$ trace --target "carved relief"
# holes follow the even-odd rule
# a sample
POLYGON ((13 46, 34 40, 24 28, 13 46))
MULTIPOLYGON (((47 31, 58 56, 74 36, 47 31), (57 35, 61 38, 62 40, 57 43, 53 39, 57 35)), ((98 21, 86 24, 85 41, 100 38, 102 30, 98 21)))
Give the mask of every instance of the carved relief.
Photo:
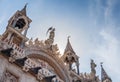
POLYGON ((58 55, 60 55, 58 46, 56 45, 58 44, 53 45, 53 44, 46 43, 46 41, 50 41, 48 39, 44 41, 42 40, 40 40, 37 38, 33 41, 32 37, 28 42, 27 44, 26 42, 26 46, 29 48, 37 50, 42 50, 46 52, 58 55))
POLYGON ((33 39, 31 38, 28 43, 31 47, 33 44, 33 39))
POLYGON ((3 74, 2 78, 1 78, 0 82, 18 82, 18 77, 17 77, 8 71, 5 71, 3 74))

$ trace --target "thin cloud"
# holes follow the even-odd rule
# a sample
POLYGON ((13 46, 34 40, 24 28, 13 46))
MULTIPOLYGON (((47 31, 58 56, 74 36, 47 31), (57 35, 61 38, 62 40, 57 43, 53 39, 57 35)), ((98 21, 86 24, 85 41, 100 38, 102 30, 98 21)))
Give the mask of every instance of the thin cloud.
POLYGON ((1 16, 0 19, 0 26, 5 19, 5 16, 1 16))
POLYGON ((0 17, 0 35, 2 33, 5 28, 3 26, 4 20, 5 22, 6 16, 4 15, 0 17))
POLYGON ((118 66, 119 58, 119 50, 120 46, 119 48, 120 45, 119 40, 115 39, 117 38, 105 30, 103 29, 100 33, 100 34, 102 37, 102 39, 103 43, 99 45, 97 49, 95 49, 95 54, 97 55, 104 61, 105 65, 106 68, 110 76, 112 76, 112 79, 115 81, 114 75, 119 81, 120 79, 119 80, 120 73, 118 73, 120 66, 119 64, 118 66))
POLYGON ((96 46, 97 45, 97 47, 91 51, 91 52, 97 56, 98 61, 103 61, 105 64, 104 65, 109 76, 110 75, 112 78, 113 82, 116 82, 120 80, 119 78, 120 74, 119 71, 120 65, 118 65, 119 60, 120 56, 119 55, 120 43, 119 39, 117 39, 118 37, 113 34, 116 33, 116 25, 115 21, 113 17, 114 13, 113 15, 113 11, 115 4, 116 2, 117 4, 117 0, 106 0, 106 3, 104 0, 104 6, 102 0, 95 0, 96 5, 91 2, 94 7, 90 7, 90 11, 93 12, 89 14, 92 14, 92 19, 93 17, 96 25, 96 27, 98 27, 102 26, 98 32, 98 35, 101 37, 96 37, 96 36, 94 37, 100 40, 101 41, 95 44, 92 44, 96 46), (101 17, 102 19, 102 24, 99 23, 100 19, 101 17))

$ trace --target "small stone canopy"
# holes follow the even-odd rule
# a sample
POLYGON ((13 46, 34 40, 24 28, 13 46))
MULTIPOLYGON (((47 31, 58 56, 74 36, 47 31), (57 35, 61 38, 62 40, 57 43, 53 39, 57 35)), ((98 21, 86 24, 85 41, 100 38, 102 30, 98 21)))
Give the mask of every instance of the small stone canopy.
POLYGON ((68 58, 67 59, 71 57, 73 60, 70 61, 77 62, 79 57, 78 57, 73 49, 69 40, 70 36, 69 38, 68 36, 67 43, 64 53, 62 57, 62 58, 65 62, 67 60, 65 60, 67 56, 68 58))
POLYGON ((74 69, 77 69, 77 73, 79 76, 79 57, 78 57, 73 49, 69 40, 70 36, 69 36, 67 40, 67 43, 63 56, 61 57, 64 62, 64 63, 68 64, 69 68, 68 66, 69 70, 73 70, 72 64, 73 65, 74 63, 76 68, 74 69))

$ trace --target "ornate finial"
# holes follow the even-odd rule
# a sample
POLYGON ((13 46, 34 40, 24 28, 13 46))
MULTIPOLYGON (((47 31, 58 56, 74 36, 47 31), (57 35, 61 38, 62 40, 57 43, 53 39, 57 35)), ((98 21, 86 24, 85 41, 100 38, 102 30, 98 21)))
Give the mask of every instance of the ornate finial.
POLYGON ((72 36, 68 36, 68 40, 70 37, 72 36))
POLYGON ((38 46, 39 46, 40 41, 39 40, 37 37, 34 41, 35 45, 38 46))
POLYGON ((102 67, 103 63, 103 62, 100 62, 101 66, 102 68, 103 66, 102 67))
POLYGON ((69 38, 72 36, 69 36, 67 38, 69 42, 69 38))
POLYGON ((93 58, 92 60, 91 58, 91 62, 94 62, 93 58))
POLYGON ((29 43, 30 46, 33 45, 33 38, 31 38, 28 43, 29 43))

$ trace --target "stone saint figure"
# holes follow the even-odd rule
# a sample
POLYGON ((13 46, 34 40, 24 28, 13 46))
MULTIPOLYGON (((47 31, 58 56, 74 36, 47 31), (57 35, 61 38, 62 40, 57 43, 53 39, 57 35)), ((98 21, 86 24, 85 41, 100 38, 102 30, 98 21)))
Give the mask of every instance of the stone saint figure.
POLYGON ((96 73, 95 67, 97 66, 91 58, 91 71, 93 74, 97 74, 96 73))
POLYGON ((52 28, 52 27, 48 29, 47 34, 49 31, 49 38, 45 41, 45 45, 46 44, 50 46, 53 44, 55 35, 55 28, 52 28))

